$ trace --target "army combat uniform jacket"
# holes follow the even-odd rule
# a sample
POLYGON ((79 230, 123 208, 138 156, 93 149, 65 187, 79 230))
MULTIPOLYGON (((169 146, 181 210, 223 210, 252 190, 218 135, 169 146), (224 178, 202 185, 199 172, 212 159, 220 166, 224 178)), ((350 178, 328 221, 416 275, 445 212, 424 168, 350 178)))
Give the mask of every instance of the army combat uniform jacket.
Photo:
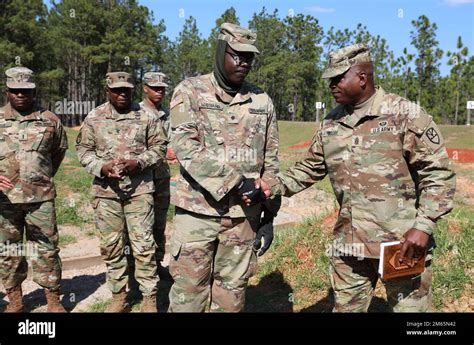
POLYGON ((68 147, 66 133, 59 119, 50 111, 38 109, 29 114, 22 116, 8 104, 0 110, 0 175, 5 176, 10 179, 14 187, 6 192, 0 192, 0 203, 36 203, 54 199, 56 195, 53 179, 64 157, 68 147))
POLYGON ((87 171, 95 176, 93 184, 93 193, 95 197, 104 198, 114 198, 124 200, 135 196, 154 192, 153 173, 156 163, 164 159, 166 154, 167 139, 162 127, 158 125, 158 120, 155 115, 139 109, 138 105, 133 105, 131 111, 125 114, 118 113, 112 105, 107 102, 94 109, 87 115, 76 141, 76 149, 81 163, 87 171), (102 166, 116 158, 136 159, 141 162, 143 170, 131 176, 127 176, 122 181, 107 178, 101 175, 102 166))
POLYGON ((429 115, 420 107, 396 95, 385 93, 383 89, 378 88, 369 111, 359 118, 348 114, 347 107, 340 105, 328 114, 314 137, 306 158, 280 176, 281 184, 271 184, 273 193, 290 196, 308 187, 328 174, 341 209, 334 231, 335 241, 342 245, 363 244, 363 257, 378 258, 380 242, 399 240, 404 233, 412 227, 432 235, 437 220, 452 209, 452 200, 455 188, 455 178, 440 131, 429 115))
POLYGON ((278 134, 277 121, 273 104, 268 95, 259 88, 245 82, 239 92, 233 98, 221 89, 212 73, 198 77, 190 78, 182 82, 176 87, 170 104, 171 122, 173 133, 171 145, 180 164, 181 173, 177 182, 176 191, 172 197, 172 203, 179 207, 198 214, 236 218, 243 217, 260 217, 261 206, 244 207, 234 188, 242 177, 273 179, 278 171, 278 134))

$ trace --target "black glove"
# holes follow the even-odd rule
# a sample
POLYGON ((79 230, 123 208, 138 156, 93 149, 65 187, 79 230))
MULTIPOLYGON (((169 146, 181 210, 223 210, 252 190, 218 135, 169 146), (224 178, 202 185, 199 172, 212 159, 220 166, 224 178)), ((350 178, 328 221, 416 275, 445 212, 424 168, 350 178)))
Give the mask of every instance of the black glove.
POLYGON ((253 247, 254 251, 256 251, 257 256, 262 256, 269 248, 272 242, 274 237, 273 222, 273 217, 267 218, 264 217, 261 222, 259 228, 257 232, 255 241, 253 247))
POLYGON ((247 178, 243 177, 239 184, 237 186, 237 192, 240 197, 247 196, 251 201, 250 207, 251 206, 265 201, 266 199, 265 193, 263 192, 261 188, 257 189, 255 187, 255 178, 247 178))

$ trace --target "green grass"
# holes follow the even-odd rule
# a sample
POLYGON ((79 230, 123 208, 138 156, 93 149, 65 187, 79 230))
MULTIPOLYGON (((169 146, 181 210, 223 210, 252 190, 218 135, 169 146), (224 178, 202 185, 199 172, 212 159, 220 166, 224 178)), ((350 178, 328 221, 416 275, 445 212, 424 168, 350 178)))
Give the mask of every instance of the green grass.
POLYGON ((319 126, 316 122, 300 122, 282 121, 278 121, 279 131, 279 140, 280 138, 279 146, 281 151, 286 151, 290 145, 294 145, 307 140, 311 140, 316 131, 319 126))
POLYGON ((321 217, 306 219, 304 223, 295 227, 288 228, 277 231, 272 246, 259 263, 256 275, 251 280, 251 291, 259 290, 258 294, 251 293, 248 297, 247 306, 247 311, 289 311, 300 310, 310 306, 315 299, 314 296, 326 292, 330 286, 327 274, 329 261, 326 251, 331 241, 331 235, 324 232, 320 226, 321 217), (284 304, 275 302, 283 298, 288 298, 288 303, 284 304), (276 301, 271 303, 268 301, 276 301))
POLYGON ((75 236, 67 234, 64 235, 60 235, 59 238, 59 246, 62 247, 63 247, 70 244, 78 242, 75 236))
MULTIPOLYGON (((94 303, 87 308, 87 312, 104 313, 107 308, 111 305, 112 301, 112 299, 97 299, 94 303)), ((142 304, 142 299, 140 296, 136 295, 135 296, 130 293, 129 292, 128 301, 132 308, 131 309, 132 312, 139 312, 141 308, 142 304)))
POLYGON ((474 126, 464 126, 444 125, 440 125, 439 127, 448 148, 463 148, 474 149, 474 126))
POLYGON ((451 214, 439 222, 435 235, 437 246, 434 254, 433 265, 433 279, 434 305, 437 310, 441 310, 447 301, 457 299, 464 293, 468 283, 472 281, 474 277, 468 272, 474 266, 474 253, 473 249, 474 239, 474 207, 468 207, 460 203, 456 202, 455 208, 451 214), (451 230, 449 230, 449 224, 451 224, 451 230))
POLYGON ((106 312, 105 311, 110 304, 111 306, 112 299, 99 299, 94 303, 88 307, 87 312, 100 313, 106 312))
POLYGON ((91 202, 90 193, 93 177, 84 170, 78 160, 75 148, 75 139, 78 132, 70 128, 66 128, 69 148, 67 152, 64 160, 54 179, 57 191, 56 206, 58 224, 68 224, 80 226, 82 227, 92 221, 92 215, 84 214, 84 206, 91 202))

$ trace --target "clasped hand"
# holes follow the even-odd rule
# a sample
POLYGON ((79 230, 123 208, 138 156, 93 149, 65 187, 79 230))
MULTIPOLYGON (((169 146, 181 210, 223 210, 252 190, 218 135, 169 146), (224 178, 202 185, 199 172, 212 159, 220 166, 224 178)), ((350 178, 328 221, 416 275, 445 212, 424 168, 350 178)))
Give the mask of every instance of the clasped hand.
POLYGON ((131 159, 127 159, 119 158, 120 159, 115 159, 107 163, 102 167, 101 172, 103 176, 113 179, 123 180, 127 176, 133 175, 135 173, 140 169, 140 165, 138 160, 131 159))

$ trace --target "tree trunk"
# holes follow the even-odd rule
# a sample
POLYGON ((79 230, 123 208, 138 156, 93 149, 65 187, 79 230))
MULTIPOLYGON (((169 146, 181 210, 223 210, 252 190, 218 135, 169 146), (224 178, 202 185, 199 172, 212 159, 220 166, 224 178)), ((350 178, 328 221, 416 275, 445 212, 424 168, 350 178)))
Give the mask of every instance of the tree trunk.
POLYGON ((456 96, 455 111, 455 115, 454 124, 457 125, 458 123, 458 119, 459 103, 459 91, 460 90, 456 89, 456 96))
POLYGON ((293 99, 293 110, 291 118, 292 121, 295 121, 296 117, 297 107, 298 98, 298 94, 296 93, 295 92, 293 99))

